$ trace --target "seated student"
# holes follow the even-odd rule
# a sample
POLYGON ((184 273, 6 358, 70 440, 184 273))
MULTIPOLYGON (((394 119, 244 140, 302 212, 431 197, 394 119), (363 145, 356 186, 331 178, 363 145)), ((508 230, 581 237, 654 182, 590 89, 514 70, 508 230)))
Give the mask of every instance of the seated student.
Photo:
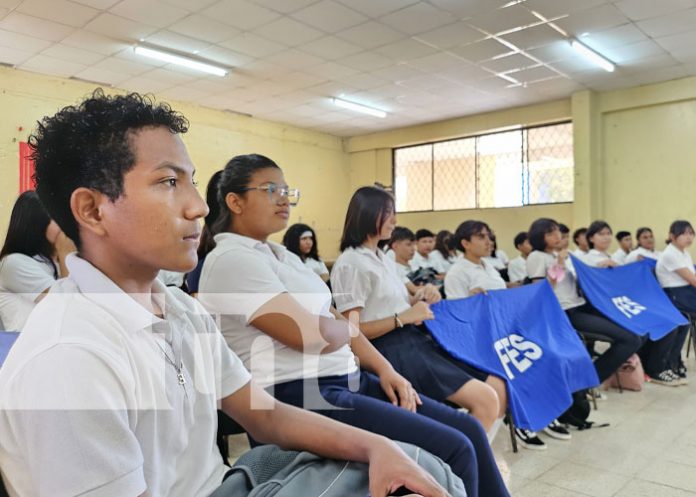
POLYGON ((76 250, 73 243, 51 219, 34 191, 28 191, 21 194, 17 199, 12 210, 4 244, 0 252, 0 321, 6 331, 21 331, 34 306, 44 297, 57 278, 68 276, 68 270, 64 262, 67 254, 76 250))
POLYGON ((575 275, 566 267, 567 250, 559 250, 562 243, 559 225, 553 219, 541 218, 532 224, 528 232, 529 240, 534 250, 527 259, 528 277, 534 281, 548 280, 553 288, 560 305, 565 311, 573 327, 581 334, 585 332, 605 336, 613 341, 609 348, 595 360, 594 364, 601 383, 610 377, 642 344, 641 337, 617 325, 605 317, 595 308, 578 294, 575 275))
POLYGON ((599 220, 591 223, 587 230, 586 235, 587 242, 590 249, 588 253, 580 260, 589 266, 602 268, 611 267, 615 267, 619 265, 616 261, 614 261, 608 251, 612 241, 612 231, 610 226, 604 221, 599 220))
POLYGON ((506 270, 509 262, 509 258, 505 252, 497 247, 497 241, 494 233, 491 233, 491 251, 490 255, 485 258, 487 262, 493 266, 496 270, 501 271, 506 270))
POLYGON ((659 258, 661 252, 655 250, 655 242, 653 233, 651 229, 647 227, 640 227, 636 233, 637 247, 627 255, 625 263, 627 264, 641 260, 645 258, 656 260, 659 258))
POLYGON ((415 233, 416 243, 416 252, 410 263, 412 270, 417 270, 423 268, 433 268, 438 274, 440 279, 444 278, 445 269, 441 263, 441 259, 433 255, 435 247, 435 235, 430 231, 426 229, 420 229, 415 233))
POLYGON ((164 104, 156 105, 136 94, 107 97, 98 89, 90 98, 42 120, 30 141, 36 166, 37 191, 49 214, 80 249, 66 259, 71 275, 53 285, 50 293, 37 305, 0 371, 0 470, 11 496, 27 497, 51 495, 207 497, 222 486, 227 471, 215 443, 217 405, 259 440, 291 449, 308 450, 327 457, 369 462, 372 494, 382 497, 401 484, 419 493, 442 496, 446 493, 389 440, 276 401, 253 383, 239 359, 226 346, 212 319, 193 298, 156 280, 159 270, 187 271, 195 266, 200 220, 208 211, 194 184, 194 168, 179 134, 187 131, 187 120, 164 104))
POLYGON ((311 269, 326 283, 329 279, 329 270, 318 254, 318 244, 315 231, 310 226, 301 223, 297 223, 288 228, 283 238, 283 245, 291 252, 300 257, 304 264, 311 269))
MULTIPOLYGON (((464 257, 454 264, 445 277, 445 289, 449 299, 465 298, 492 290, 506 289, 506 283, 498 272, 485 260, 485 256, 491 252, 490 229, 487 224, 481 221, 468 220, 462 223, 457 229, 454 235, 454 243, 460 247, 464 253, 464 257)), ((515 432, 521 444, 526 448, 541 449, 539 442, 544 443, 534 433, 516 427, 515 432)), ((558 439, 567 440, 571 439, 570 432, 556 420, 543 430, 549 435, 558 439)))
POLYGON ((519 232, 514 239, 514 244, 516 248, 520 253, 520 256, 510 261, 508 265, 508 274, 511 283, 522 283, 527 278, 526 261, 529 254, 533 250, 529 242, 527 232, 519 232))
POLYGON ((206 188, 206 201, 209 206, 209 213, 205 216, 203 226, 197 251, 198 261, 195 268, 186 275, 186 287, 189 294, 195 297, 198 292, 199 282, 206 255, 214 248, 215 244, 212 231, 212 225, 217 218, 220 210, 216 201, 217 197, 217 185, 222 171, 217 171, 211 177, 206 188))
POLYGON ((611 256, 614 261, 619 265, 623 265, 627 263, 627 257, 633 249, 632 244, 632 240, 630 232, 626 231, 619 231, 616 235, 616 239, 619 245, 618 249, 611 256))
POLYGON ((559 228, 561 235, 561 250, 568 250, 570 242, 570 230, 568 226, 562 223, 559 223, 559 228))
POLYGON ((430 255, 443 270, 445 274, 457 260, 456 250, 452 248, 451 240, 452 238, 452 233, 447 230, 442 230, 436 235, 435 248, 430 255))
POLYGON ((413 257, 415 252, 415 235, 411 230, 405 227, 396 226, 389 241, 389 250, 386 255, 394 260, 397 273, 406 286, 410 295, 415 295, 420 286, 415 285, 408 277, 412 270, 410 266, 410 261, 413 257))
MULTIPOLYGON (((677 308, 684 313, 696 314, 696 278, 694 264, 688 249, 693 244, 694 232, 692 225, 687 221, 679 220, 672 223, 669 230, 669 243, 658 259, 656 267, 656 275, 660 284, 677 308)), ((678 378, 678 383, 686 384, 686 368, 681 356, 681 352, 688 333, 688 325, 679 328, 654 344, 659 350, 652 356, 661 361, 665 371, 678 378)), ((657 374, 661 381, 665 377, 657 374)))
POLYGON ((573 241, 577 248, 571 254, 582 260, 583 258, 590 250, 586 237, 587 228, 582 227, 573 231, 573 241))
POLYGON ((218 187, 221 214, 214 225, 216 247, 207 255, 200 282, 199 299, 207 310, 221 319, 221 331, 229 346, 244 362, 257 384, 265 388, 280 401, 319 412, 328 417, 401 441, 413 443, 441 457, 465 483, 468 495, 508 495, 495 489, 503 488, 484 431, 474 418, 420 395, 379 353, 365 337, 331 307, 331 293, 319 276, 286 248, 267 239, 286 228, 290 208, 299 197, 295 190, 288 188, 282 171, 270 158, 253 154, 233 157, 225 166, 218 187), (370 373, 359 371, 355 358, 370 373), (317 394, 311 398, 304 391, 317 394))
POLYGON ((424 328, 420 327, 424 320, 434 319, 429 304, 440 300, 440 294, 432 284, 421 287, 415 295, 410 296, 397 273, 392 260, 382 255, 377 249, 377 239, 390 239, 395 225, 394 202, 391 194, 377 187, 362 187, 355 192, 349 204, 341 242, 341 253, 332 269, 331 280, 334 298, 339 312, 360 322, 360 329, 389 362, 421 392, 438 401, 448 401, 468 409, 488 431, 501 425, 495 421, 503 416, 507 403, 504 381, 454 359, 436 344, 424 328))

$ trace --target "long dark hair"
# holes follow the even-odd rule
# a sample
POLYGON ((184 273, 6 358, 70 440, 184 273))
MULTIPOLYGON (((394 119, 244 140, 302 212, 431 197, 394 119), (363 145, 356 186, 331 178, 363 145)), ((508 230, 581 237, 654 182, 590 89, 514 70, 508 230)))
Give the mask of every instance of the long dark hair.
POLYGON ((528 237, 530 244, 534 250, 545 252, 546 246, 545 235, 552 232, 556 229, 559 229, 559 225, 555 220, 548 218, 540 218, 533 222, 528 231, 528 237))
POLYGON ((435 248, 443 256, 445 260, 448 260, 451 255, 452 245, 452 233, 447 230, 442 230, 438 232, 436 237, 435 248))
POLYGON ((343 232, 340 244, 340 250, 343 251, 348 248, 356 248, 362 245, 368 237, 379 234, 386 218, 394 211, 394 200, 390 193, 378 187, 366 186, 358 189, 353 195, 349 204, 345 220, 343 232))
MULTIPOLYGON (((0 253, 0 260, 6 256, 15 253, 19 253, 31 257, 40 256, 52 264, 52 259, 55 249, 46 237, 46 230, 51 221, 48 213, 41 202, 36 192, 32 191, 27 191, 19 195, 13 207, 5 241, 0 253)), ((54 271, 57 277, 57 271, 54 264, 54 271)))
POLYGON ((206 190, 206 201, 209 208, 209 213, 205 218, 198 249, 198 256, 200 260, 216 247, 212 228, 220 213, 220 204, 218 201, 218 191, 219 181, 223 171, 221 170, 214 173, 209 180, 206 190))
POLYGON ((296 223, 289 227, 283 238, 283 244, 287 249, 300 257, 304 261, 309 258, 319 261, 318 248, 315 231, 308 225, 301 223, 296 223), (300 239, 303 233, 308 231, 311 232, 313 241, 312 248, 308 254, 303 254, 300 248, 300 239))
POLYGON ((606 222, 602 220, 596 220, 590 224, 585 234, 588 245, 590 249, 594 249, 594 243, 590 240, 593 236, 601 231, 606 228, 611 232, 612 232, 610 225, 606 222))
POLYGON ((669 234, 675 238, 685 233, 689 232, 694 233, 694 230, 690 222, 685 220, 675 220, 670 226, 669 230, 669 234))
MULTIPOLYGON (((250 183, 255 172, 268 168, 275 168, 280 169, 276 163, 267 157, 258 154, 236 155, 227 163, 221 172, 217 182, 217 188, 215 192, 210 191, 207 200, 211 214, 216 210, 216 218, 212 222, 210 231, 213 236, 226 231, 231 227, 232 214, 227 207, 225 199, 228 193, 245 194, 244 190, 250 183), (211 198, 214 192, 215 196, 211 198)), ((201 253, 199 248, 199 257, 206 255, 201 253)))

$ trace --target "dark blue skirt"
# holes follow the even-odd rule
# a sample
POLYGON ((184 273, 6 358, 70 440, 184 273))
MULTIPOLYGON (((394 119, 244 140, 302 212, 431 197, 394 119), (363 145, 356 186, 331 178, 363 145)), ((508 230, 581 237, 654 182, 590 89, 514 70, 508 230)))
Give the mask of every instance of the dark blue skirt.
POLYGON ((433 399, 441 402, 461 388, 464 384, 473 379, 485 381, 489 375, 482 371, 452 357, 436 343, 424 327, 418 327, 414 325, 407 325, 402 328, 397 328, 382 336, 372 340, 372 343, 392 365, 394 369, 407 379, 417 391, 433 399))
POLYGON ((691 314, 696 314, 696 287, 689 285, 684 286, 667 288, 663 289, 678 310, 691 314))

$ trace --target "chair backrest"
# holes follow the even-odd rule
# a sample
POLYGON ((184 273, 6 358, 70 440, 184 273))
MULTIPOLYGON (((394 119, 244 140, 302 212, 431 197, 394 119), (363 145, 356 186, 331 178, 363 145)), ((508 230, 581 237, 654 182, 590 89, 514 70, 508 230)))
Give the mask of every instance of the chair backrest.
MULTIPOLYGON (((12 346, 15 342, 19 335, 19 332, 0 331, 0 368, 5 360, 12 346)), ((1 493, 0 497, 2 497, 1 493)))

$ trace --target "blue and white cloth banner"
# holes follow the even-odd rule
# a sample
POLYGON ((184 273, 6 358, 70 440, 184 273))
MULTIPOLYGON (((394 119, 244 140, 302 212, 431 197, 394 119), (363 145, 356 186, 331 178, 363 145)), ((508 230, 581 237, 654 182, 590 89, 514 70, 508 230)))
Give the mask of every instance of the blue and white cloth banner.
POLYGON ((687 320, 673 304, 659 284, 652 271, 652 261, 644 260, 622 266, 607 268, 597 268, 588 266, 571 255, 580 286, 587 300, 605 316, 620 326, 639 335, 647 335, 653 340, 658 340, 679 326, 688 324, 687 320))
POLYGON ((482 370, 506 380, 509 404, 516 426, 535 431, 542 429, 572 405, 572 392, 598 385, 599 380, 586 348, 573 328, 548 282, 538 284, 528 285, 512 289, 492 291, 463 299, 442 301, 431 306, 436 319, 424 322, 435 340, 452 356, 482 370))

